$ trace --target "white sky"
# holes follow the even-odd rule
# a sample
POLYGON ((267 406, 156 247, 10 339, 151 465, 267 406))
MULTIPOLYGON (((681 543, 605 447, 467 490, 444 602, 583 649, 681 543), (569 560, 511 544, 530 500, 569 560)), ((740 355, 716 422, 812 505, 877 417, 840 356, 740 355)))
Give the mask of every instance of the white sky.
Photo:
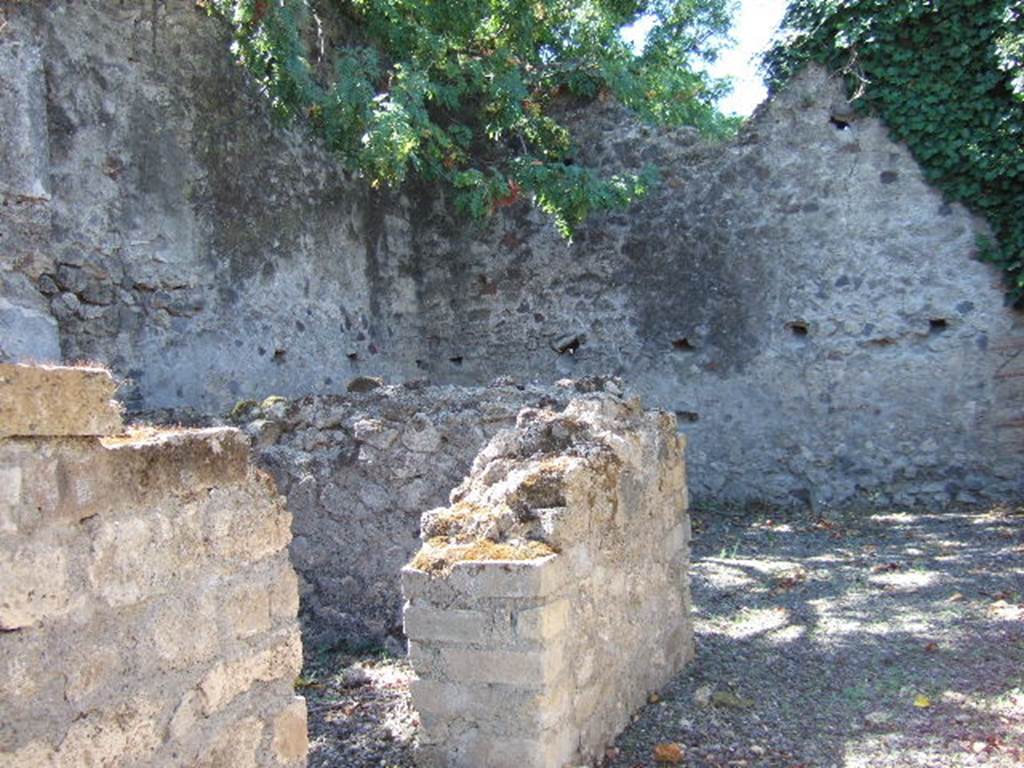
MULTIPOLYGON (((731 35, 735 42, 722 50, 718 60, 710 69, 711 74, 717 77, 732 77, 734 82, 734 92, 721 101, 720 107, 723 111, 748 116, 767 95, 757 68, 757 55, 765 49, 781 20, 788 0, 739 0, 734 15, 731 35)), ((635 25, 623 31, 623 37, 636 47, 641 46, 651 25, 651 18, 641 18, 635 25)))

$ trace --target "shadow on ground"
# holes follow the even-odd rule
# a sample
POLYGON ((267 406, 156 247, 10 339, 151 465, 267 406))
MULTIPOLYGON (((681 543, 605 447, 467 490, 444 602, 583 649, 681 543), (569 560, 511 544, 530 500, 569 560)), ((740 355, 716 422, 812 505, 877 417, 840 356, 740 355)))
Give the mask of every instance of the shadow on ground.
POLYGON ((686 748, 685 766, 1020 766, 1024 750, 1024 516, 1004 509, 986 513, 892 514, 813 520, 798 516, 742 518, 710 513, 695 513, 693 585, 697 644, 696 663, 661 692, 662 702, 646 708, 617 742, 609 764, 616 767, 655 766, 651 750, 658 742, 676 742, 686 748))
MULTIPOLYGON (((647 706, 610 749, 605 764, 611 768, 656 768, 652 750, 658 743, 675 742, 684 748, 683 766, 762 766, 766 768, 1020 766, 1024 759, 1024 516, 1020 510, 999 509, 981 513, 854 515, 825 519, 773 512, 694 512, 693 581, 697 659, 647 706)), ((301 687, 310 702, 311 768, 410 767, 417 716, 408 707, 409 668, 402 662, 375 654, 337 653, 310 657, 301 687)))

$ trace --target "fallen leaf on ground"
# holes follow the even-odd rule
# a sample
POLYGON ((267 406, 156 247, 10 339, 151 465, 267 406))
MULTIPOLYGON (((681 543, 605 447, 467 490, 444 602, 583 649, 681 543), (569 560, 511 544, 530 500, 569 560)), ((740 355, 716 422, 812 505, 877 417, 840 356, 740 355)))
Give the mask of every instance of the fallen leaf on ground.
POLYGON ((899 571, 901 567, 900 563, 891 562, 879 564, 871 568, 871 572, 876 574, 890 572, 899 571))
POLYGON ((737 709, 745 709, 753 706, 754 702, 743 698, 733 693, 726 691, 716 691, 711 697, 711 703, 716 706, 737 709))
POLYGON ((682 763, 685 755, 685 751, 681 744, 671 742, 657 744, 654 748, 653 753, 655 761, 659 763, 676 765, 682 763))
POLYGON ((915 707, 920 708, 928 708, 932 706, 930 698, 922 694, 918 694, 915 698, 913 703, 915 707))
POLYGON ((660 703, 661 699, 660 695, 656 692, 651 692, 648 697, 648 704, 655 704, 660 703))
POLYGON ((795 568, 777 574, 774 578, 775 585, 777 590, 786 590, 791 589, 806 581, 808 577, 807 569, 799 568, 795 568))
POLYGON ((938 644, 934 641, 926 644, 924 648, 925 651, 930 653, 937 652, 939 648, 938 644))

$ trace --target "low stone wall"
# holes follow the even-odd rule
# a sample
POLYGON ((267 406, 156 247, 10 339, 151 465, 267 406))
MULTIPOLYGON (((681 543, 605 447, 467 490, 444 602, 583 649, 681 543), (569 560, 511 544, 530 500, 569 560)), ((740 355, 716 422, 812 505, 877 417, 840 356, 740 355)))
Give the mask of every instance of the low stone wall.
POLYGON ((564 768, 594 761, 655 689, 660 688, 693 654, 688 582, 689 540, 682 439, 671 414, 643 412, 638 403, 605 395, 572 402, 564 413, 526 409, 519 416, 516 429, 500 432, 476 459, 471 477, 452 493, 452 505, 423 515, 423 547, 402 574, 410 658, 419 678, 412 686, 413 703, 421 718, 419 763, 438 768, 564 768))
POLYGON ((572 395, 606 389, 621 393, 618 382, 593 378, 546 387, 516 385, 507 380, 483 387, 426 386, 413 383, 386 387, 371 379, 355 379, 348 395, 307 397, 291 402, 276 397, 236 412, 255 441, 258 463, 273 475, 294 518, 291 559, 300 575, 304 640, 309 645, 388 643, 395 652, 402 652, 400 570, 419 547, 421 511, 446 503, 450 492, 467 474, 476 455, 494 434, 515 424, 516 415, 524 406, 564 406, 572 395))
POLYGON ((0 364, 0 625, 0 766, 304 766, 307 746, 305 702, 293 694, 293 681, 302 666, 296 578, 286 556, 291 522, 269 477, 249 465, 248 439, 235 429, 122 431, 109 374, 97 369, 44 369, 0 364))

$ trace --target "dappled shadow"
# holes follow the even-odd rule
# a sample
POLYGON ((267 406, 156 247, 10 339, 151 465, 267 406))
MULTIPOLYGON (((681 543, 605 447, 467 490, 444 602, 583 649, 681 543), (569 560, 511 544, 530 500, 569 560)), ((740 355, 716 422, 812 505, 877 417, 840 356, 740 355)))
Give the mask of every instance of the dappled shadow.
POLYGON ((662 701, 646 708, 617 742, 608 764, 618 767, 654 766, 652 748, 659 742, 677 742, 686 748, 685 766, 859 766, 1018 765, 1024 745, 1024 516, 998 509, 990 513, 896 514, 814 520, 799 515, 734 518, 724 514, 696 513, 692 574, 698 654, 693 664, 661 693, 662 701))

